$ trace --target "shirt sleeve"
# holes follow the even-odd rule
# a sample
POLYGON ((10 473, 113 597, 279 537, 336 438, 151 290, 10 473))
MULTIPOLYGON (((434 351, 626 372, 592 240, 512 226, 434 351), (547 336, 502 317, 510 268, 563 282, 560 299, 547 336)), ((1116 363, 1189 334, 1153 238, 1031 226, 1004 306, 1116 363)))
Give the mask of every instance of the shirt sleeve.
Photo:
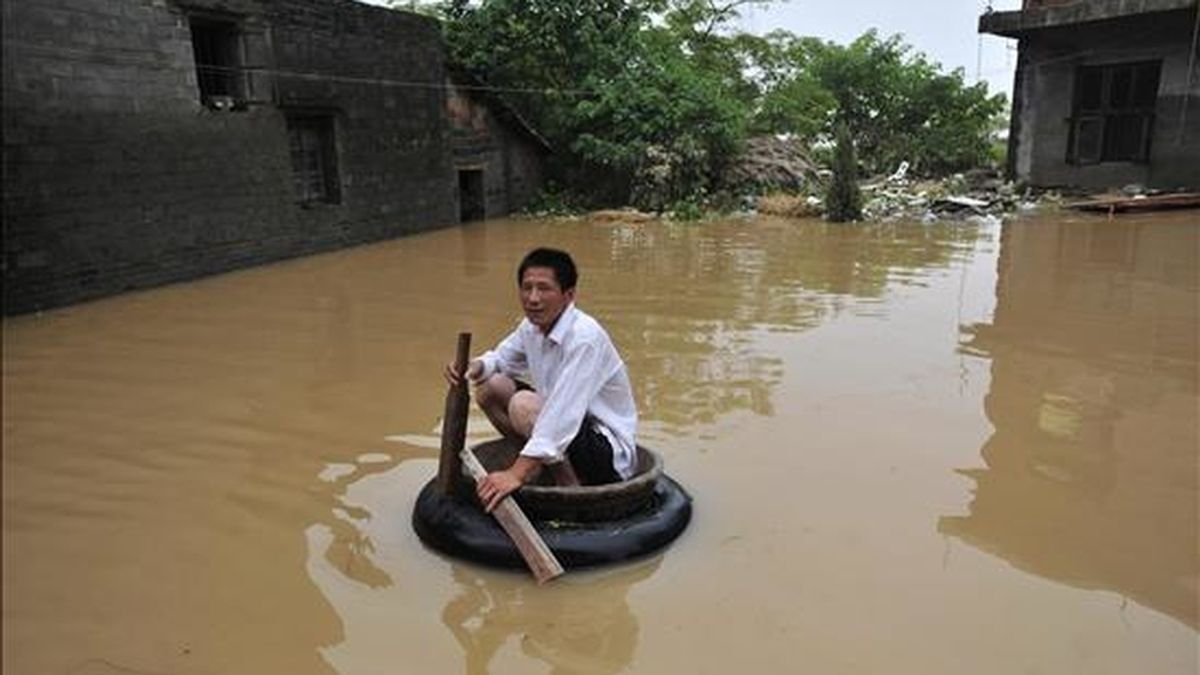
POLYGON ((589 402, 596 396, 606 379, 601 371, 604 362, 600 346, 589 340, 567 355, 554 388, 543 402, 529 440, 521 451, 522 455, 552 463, 562 461, 567 447, 579 431, 587 412, 589 402))
POLYGON ((520 333, 520 325, 518 328, 497 344, 495 348, 481 355, 480 359, 483 363, 483 379, 489 377, 498 372, 514 377, 524 375, 528 369, 527 361, 520 333))

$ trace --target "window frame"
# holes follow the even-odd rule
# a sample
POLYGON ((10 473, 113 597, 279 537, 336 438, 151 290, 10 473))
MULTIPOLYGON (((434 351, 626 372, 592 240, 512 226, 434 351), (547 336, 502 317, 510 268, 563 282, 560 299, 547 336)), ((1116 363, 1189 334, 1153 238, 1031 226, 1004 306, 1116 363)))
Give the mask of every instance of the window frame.
POLYGON ((244 65, 246 56, 243 35, 244 31, 242 17, 212 12, 189 12, 187 16, 199 97, 202 104, 213 109, 240 108, 244 106, 247 96, 247 85, 244 65), (214 88, 214 83, 222 83, 214 88))
POLYGON ((337 115, 334 111, 314 110, 285 110, 285 123, 290 164, 292 169, 293 193, 299 205, 308 206, 322 204, 335 205, 343 203, 338 165, 337 130, 337 115))
POLYGON ((1162 60, 1140 60, 1136 61, 1079 65, 1075 68, 1073 80, 1072 104, 1067 149, 1067 163, 1080 166, 1119 162, 1147 163, 1150 157, 1162 64, 1162 60))

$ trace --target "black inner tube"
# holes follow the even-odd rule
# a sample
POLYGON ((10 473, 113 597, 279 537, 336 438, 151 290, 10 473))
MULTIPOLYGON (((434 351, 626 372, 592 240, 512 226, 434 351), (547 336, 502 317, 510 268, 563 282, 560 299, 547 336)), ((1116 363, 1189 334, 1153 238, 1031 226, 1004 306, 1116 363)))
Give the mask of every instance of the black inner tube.
MULTIPOLYGON (((564 567, 573 568, 609 564, 646 555, 664 547, 680 535, 690 520, 692 499, 680 485, 668 476, 662 475, 655 484, 651 504, 633 515, 616 520, 586 523, 534 520, 533 524, 564 567)), ((448 555, 496 567, 519 568, 525 564, 515 546, 492 516, 483 512, 476 502, 443 496, 431 480, 421 491, 415 504, 412 521, 414 529, 425 544, 448 555)))

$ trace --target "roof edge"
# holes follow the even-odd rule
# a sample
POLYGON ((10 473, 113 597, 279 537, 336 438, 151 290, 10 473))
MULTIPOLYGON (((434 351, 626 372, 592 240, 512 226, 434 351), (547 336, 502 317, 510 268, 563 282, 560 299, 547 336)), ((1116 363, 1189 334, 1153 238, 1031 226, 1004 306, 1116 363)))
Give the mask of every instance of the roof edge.
POLYGON ((1011 11, 985 13, 979 17, 978 32, 1016 38, 1037 30, 1115 19, 1147 14, 1197 8, 1197 0, 1089 0, 1067 4, 1011 11))

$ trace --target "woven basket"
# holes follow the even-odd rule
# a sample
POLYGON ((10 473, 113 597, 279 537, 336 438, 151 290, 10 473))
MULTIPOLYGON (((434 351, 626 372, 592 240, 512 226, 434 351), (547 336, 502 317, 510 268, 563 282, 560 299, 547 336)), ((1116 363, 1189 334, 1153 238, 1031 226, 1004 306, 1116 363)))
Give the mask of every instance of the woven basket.
MULTIPOLYGON (((636 472, 629 480, 604 485, 565 487, 550 484, 548 472, 543 472, 540 482, 523 486, 514 496, 530 519, 537 521, 600 522, 626 518, 652 506, 655 485, 663 474, 663 462, 658 453, 638 445, 638 462, 636 472)), ((509 468, 519 451, 505 439, 497 439, 477 445, 472 448, 479 460, 489 472, 509 468)), ((460 485, 460 494, 474 496, 474 486, 470 478, 464 475, 460 485)))

